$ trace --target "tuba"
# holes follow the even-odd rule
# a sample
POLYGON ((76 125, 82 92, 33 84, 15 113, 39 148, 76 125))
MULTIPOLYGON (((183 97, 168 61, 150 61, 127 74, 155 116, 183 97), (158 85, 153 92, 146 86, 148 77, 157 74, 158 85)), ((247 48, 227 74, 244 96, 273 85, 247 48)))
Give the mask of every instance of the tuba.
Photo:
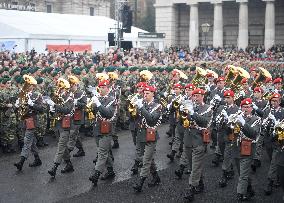
POLYGON ((226 84, 229 84, 229 86, 235 77, 236 75, 236 67, 232 65, 228 65, 228 68, 229 70, 226 76, 225 75, 225 80, 226 84))
POLYGON ((265 69, 261 67, 258 68, 260 72, 259 73, 255 80, 253 81, 252 88, 253 89, 258 86, 260 86, 264 84, 265 84, 265 80, 268 78, 272 78, 271 74, 265 69))
POLYGON ((29 91, 29 87, 32 85, 36 85, 37 83, 37 82, 33 77, 28 75, 24 75, 23 77, 24 81, 24 84, 19 94, 19 104, 18 113, 21 119, 23 120, 27 114, 29 109, 28 109, 29 91))
POLYGON ((206 76, 207 72, 203 69, 199 67, 196 67, 196 74, 192 81, 192 85, 193 83, 196 87, 200 87, 200 86, 205 84, 206 76))

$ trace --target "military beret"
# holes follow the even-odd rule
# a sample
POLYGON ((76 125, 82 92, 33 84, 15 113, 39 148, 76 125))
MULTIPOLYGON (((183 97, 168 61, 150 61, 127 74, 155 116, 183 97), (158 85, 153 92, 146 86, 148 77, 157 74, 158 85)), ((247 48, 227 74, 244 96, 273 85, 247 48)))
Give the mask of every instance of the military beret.
POLYGON ((253 91, 256 92, 264 93, 264 90, 260 87, 255 87, 253 91))
POLYGON ((281 98, 281 95, 278 93, 274 93, 271 97, 270 99, 277 98, 281 98))
POLYGON ((276 78, 275 80, 274 78, 273 84, 282 83, 282 79, 280 78, 276 78))
POLYGON ((243 99, 241 102, 240 106, 247 105, 251 105, 252 103, 252 99, 250 98, 245 98, 247 99, 243 99))
POLYGON ((104 86, 108 86, 110 84, 108 80, 102 80, 104 81, 99 82, 98 87, 104 86))
POLYGON ((185 87, 186 90, 187 88, 190 89, 194 90, 196 88, 195 85, 191 84, 187 84, 185 87))
POLYGON ((248 82, 248 79, 247 78, 243 78, 241 81, 241 84, 244 84, 248 82))
POLYGON ((202 89, 199 88, 195 89, 192 93, 192 95, 196 94, 200 94, 204 95, 205 93, 206 92, 202 89))
POLYGON ((175 88, 178 88, 182 89, 183 87, 181 84, 177 83, 176 85, 175 83, 173 87, 175 88))
POLYGON ((225 78, 223 77, 218 77, 216 81, 216 82, 225 81, 225 78))
POLYGON ((234 92, 231 90, 226 90, 224 93, 224 97, 234 97, 234 92))
POLYGON ((155 92, 156 90, 157 89, 153 86, 147 85, 145 86, 143 91, 148 91, 155 92))

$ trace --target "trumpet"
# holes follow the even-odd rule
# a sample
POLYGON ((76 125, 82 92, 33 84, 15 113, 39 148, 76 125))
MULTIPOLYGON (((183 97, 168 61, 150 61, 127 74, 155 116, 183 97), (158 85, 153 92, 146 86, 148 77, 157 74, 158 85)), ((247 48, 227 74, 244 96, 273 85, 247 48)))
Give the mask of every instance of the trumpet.
POLYGON ((172 104, 173 108, 177 110, 180 106, 181 103, 183 99, 182 95, 181 94, 175 98, 172 102, 172 104))
POLYGON ((276 138, 280 145, 281 144, 283 147, 284 143, 284 120, 283 120, 276 125, 275 126, 275 134, 276 138))
POLYGON ((188 118, 189 110, 191 105, 193 105, 191 101, 192 100, 185 100, 183 103, 184 106, 183 107, 181 110, 180 115, 181 122, 184 128, 189 128, 191 124, 191 122, 188 118))
POLYGON ((130 114, 132 118, 138 117, 137 116, 137 110, 135 102, 139 99, 139 93, 137 93, 135 94, 129 95, 127 99, 128 103, 128 111, 130 114))
POLYGON ((96 117, 95 116, 92 111, 92 108, 93 100, 89 98, 87 98, 87 103, 85 109, 86 114, 87 112, 87 118, 88 120, 92 120, 96 117))
POLYGON ((233 129, 233 134, 238 135, 240 133, 241 129, 241 125, 237 122, 238 118, 239 115, 243 115, 243 112, 242 111, 238 111, 237 113, 230 115, 228 119, 228 123, 231 129, 233 129))

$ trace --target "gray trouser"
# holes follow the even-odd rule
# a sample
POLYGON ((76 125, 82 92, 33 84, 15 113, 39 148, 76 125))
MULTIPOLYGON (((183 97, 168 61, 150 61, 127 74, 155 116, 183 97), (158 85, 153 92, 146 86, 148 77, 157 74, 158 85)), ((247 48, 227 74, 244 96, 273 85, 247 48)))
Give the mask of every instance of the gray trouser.
POLYGON ((272 153, 272 158, 271 160, 269 169, 268 174, 268 179, 273 180, 275 182, 277 179, 277 164, 276 157, 279 152, 279 150, 275 148, 274 149, 272 153))
POLYGON ((192 169, 191 174, 189 178, 189 184, 196 187, 197 186, 199 185, 199 182, 202 175, 203 167, 203 163, 205 155, 205 147, 204 145, 200 145, 196 147, 193 147, 192 150, 192 169))
POLYGON ((226 142, 225 145, 224 155, 224 159, 222 165, 222 170, 227 171, 228 171, 232 164, 233 160, 232 155, 232 151, 233 147, 232 143, 228 142, 226 142))
POLYGON ((137 131, 137 129, 133 129, 135 130, 131 130, 131 133, 134 145, 136 145, 137 131))
POLYGON ((148 143, 144 143, 143 149, 144 147, 143 161, 143 165, 140 172, 140 177, 147 177, 150 173, 154 173, 157 170, 156 165, 154 161, 154 157, 156 150, 156 142, 146 142, 148 143))
POLYGON ((252 156, 248 156, 250 157, 242 158, 235 158, 235 162, 236 162, 237 169, 239 176, 237 188, 237 193, 239 194, 243 194, 243 195, 247 194, 247 189, 249 182, 250 171, 251 171, 252 156))
POLYGON ((71 159, 70 158, 70 152, 68 148, 68 144, 70 140, 70 131, 61 131, 59 137, 58 145, 57 147, 57 151, 54 159, 54 163, 56 163, 60 164, 62 161, 62 159, 67 160, 71 159))
POLYGON ((35 136, 34 135, 34 130, 27 130, 25 131, 24 140, 24 145, 21 152, 21 156, 26 157, 24 158, 28 158, 30 150, 34 155, 38 155, 38 149, 36 145, 36 141, 37 141, 35 136))
POLYGON ((180 163, 178 164, 182 165, 187 166, 190 171, 191 171, 192 167, 192 147, 186 147, 184 144, 183 149, 182 155, 180 159, 180 163))
POLYGON ((254 154, 253 159, 261 160, 263 152, 263 148, 264 136, 260 134, 261 135, 257 135, 259 136, 256 143, 256 149, 254 154))
POLYGON ((113 163, 111 153, 111 149, 112 135, 102 135, 97 138, 98 140, 98 153, 97 151, 98 157, 97 162, 95 168, 95 170, 99 171, 102 173, 106 167, 112 167, 113 165, 113 163))
POLYGON ((184 135, 185 128, 179 124, 178 124, 175 130, 176 131, 173 139, 172 150, 173 150, 177 152, 181 149, 182 149, 182 147, 184 135))

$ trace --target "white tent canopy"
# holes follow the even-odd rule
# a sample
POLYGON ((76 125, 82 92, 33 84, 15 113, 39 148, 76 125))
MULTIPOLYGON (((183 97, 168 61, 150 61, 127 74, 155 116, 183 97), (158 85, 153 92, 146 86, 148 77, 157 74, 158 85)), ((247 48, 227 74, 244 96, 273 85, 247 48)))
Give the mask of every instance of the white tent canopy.
MULTIPOLYGON (((116 21, 110 18, 99 16, 73 15, 67 14, 46 13, 36 12, 6 10, 0 9, 0 42, 14 41, 17 46, 17 51, 24 51, 34 48, 39 52, 43 52, 47 44, 67 45, 74 44, 92 44, 92 51, 104 51, 108 46, 108 33, 115 32, 116 21)), ((141 29, 132 26, 132 33, 124 33, 124 41, 132 41, 134 47, 138 47, 139 41, 144 40, 138 38, 138 32, 148 32, 141 29)))

